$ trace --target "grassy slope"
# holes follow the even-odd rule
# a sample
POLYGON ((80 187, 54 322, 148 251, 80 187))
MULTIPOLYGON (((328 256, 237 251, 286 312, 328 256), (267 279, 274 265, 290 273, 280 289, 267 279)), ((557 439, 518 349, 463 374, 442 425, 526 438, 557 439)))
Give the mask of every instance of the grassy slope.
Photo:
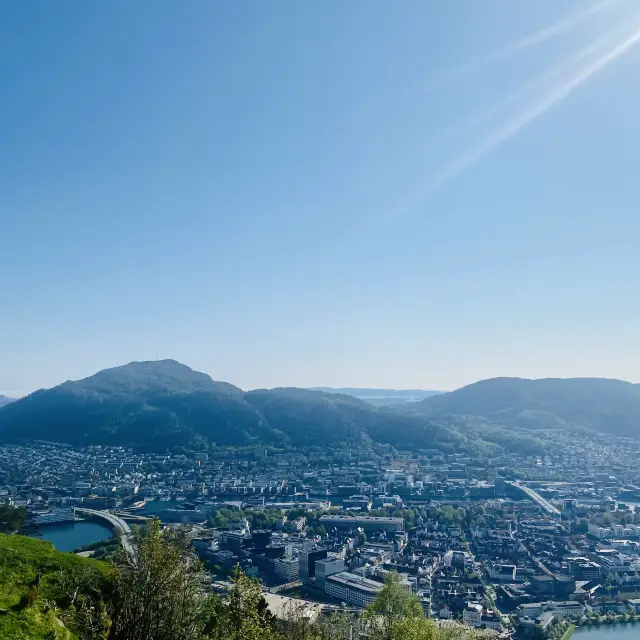
POLYGON ((50 543, 22 536, 0 534, 0 617, 0 640, 41 640, 54 630, 56 640, 70 640, 76 637, 61 624, 53 609, 46 611, 45 601, 54 601, 58 595, 57 588, 59 572, 70 572, 82 565, 104 576, 109 572, 108 565, 67 553, 57 552, 50 543), (37 571, 41 574, 38 596, 34 604, 28 607, 21 607, 20 602, 27 593, 29 585, 36 577, 37 571))

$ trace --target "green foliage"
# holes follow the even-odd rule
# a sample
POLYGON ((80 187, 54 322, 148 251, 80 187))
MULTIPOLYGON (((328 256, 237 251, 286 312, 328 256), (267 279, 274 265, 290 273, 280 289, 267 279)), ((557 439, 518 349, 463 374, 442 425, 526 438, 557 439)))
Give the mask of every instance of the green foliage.
POLYGON ((583 517, 582 519, 578 520, 573 523, 573 530, 575 533, 579 533, 583 534, 587 533, 588 529, 589 521, 583 517))
POLYGON ((367 636, 373 640, 414 640, 433 637, 433 623, 425 618, 421 605, 418 599, 401 585, 398 573, 390 572, 387 576, 384 587, 378 592, 375 599, 365 612, 363 619, 367 636))
POLYGON ((69 640, 73 638, 104 638, 109 626, 109 620, 103 598, 111 593, 114 576, 113 570, 109 565, 69 554, 57 552, 50 543, 17 535, 0 535, 0 609, 5 612, 0 618, 0 639, 33 640, 50 637, 60 640, 69 640))
POLYGON ((384 587, 378 592, 374 601, 365 611, 362 617, 363 630, 367 638, 371 640, 472 640, 486 636, 488 634, 455 624, 436 625, 432 620, 425 618, 421 604, 417 597, 404 588, 397 573, 391 571, 387 576, 384 587))
POLYGON ((232 578, 232 587, 224 602, 220 601, 216 603, 207 630, 210 637, 216 640, 277 640, 275 620, 268 610, 263 596, 260 582, 245 575, 238 567, 232 578))
POLYGON ((119 573, 116 586, 113 627, 110 640, 197 640, 203 637, 209 611, 211 607, 211 597, 206 588, 206 578, 199 560, 187 542, 170 529, 162 530, 158 520, 148 522, 144 531, 136 529, 134 533, 134 553, 126 553, 123 549, 118 560, 119 573))
POLYGON ((252 529, 273 529, 278 520, 282 520, 284 513, 281 509, 276 508, 257 510, 247 510, 245 511, 236 509, 220 508, 209 518, 208 523, 209 526, 222 529, 231 528, 240 524, 246 519, 248 520, 252 529))
POLYGON ((231 591, 222 596, 212 595, 200 563, 185 541, 172 530, 162 530, 157 520, 134 532, 134 552, 119 554, 117 567, 55 551, 49 543, 18 536, 0 536, 0 610, 0 638, 15 640, 57 639, 58 640, 344 640, 363 630, 371 640, 469 640, 482 637, 482 633, 455 625, 437 625, 424 617, 418 599, 402 587, 396 574, 392 573, 372 605, 357 619, 343 612, 313 620, 305 616, 299 607, 292 606, 284 620, 276 620, 269 611, 259 581, 249 578, 237 568, 233 574, 231 591))
POLYGON ((0 533, 20 533, 24 530, 24 526, 26 517, 26 510, 21 507, 14 507, 8 504, 0 503, 0 533))

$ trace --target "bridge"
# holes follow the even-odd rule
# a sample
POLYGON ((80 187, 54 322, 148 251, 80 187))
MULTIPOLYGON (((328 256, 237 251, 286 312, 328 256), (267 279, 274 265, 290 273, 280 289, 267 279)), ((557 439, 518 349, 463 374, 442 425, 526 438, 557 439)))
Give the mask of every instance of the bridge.
POLYGON ((518 481, 509 484, 524 492, 530 499, 540 505, 547 514, 558 517, 561 512, 547 500, 534 490, 522 484, 518 481))
POLYGON ((129 524, 119 517, 107 511, 103 511, 79 507, 75 507, 73 511, 78 512, 90 517, 102 519, 106 521, 113 532, 119 539, 123 547, 127 553, 133 554, 133 547, 129 539, 131 532, 129 524))

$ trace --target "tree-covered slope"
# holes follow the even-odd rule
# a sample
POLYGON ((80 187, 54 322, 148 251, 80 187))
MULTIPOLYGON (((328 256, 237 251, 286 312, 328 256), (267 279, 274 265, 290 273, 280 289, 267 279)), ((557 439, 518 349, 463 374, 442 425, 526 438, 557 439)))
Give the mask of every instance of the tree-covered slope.
POLYGON ((476 416, 510 426, 529 428, 553 428, 582 427, 593 431, 632 436, 640 436, 640 385, 613 379, 581 378, 532 380, 516 378, 496 378, 478 382, 449 393, 434 396, 413 405, 416 410, 434 417, 442 414, 476 416))
POLYGON ((77 444, 91 443, 116 444, 153 444, 156 439, 164 446, 192 443, 200 439, 212 439, 220 444, 235 444, 264 436, 263 420, 244 400, 243 392, 232 385, 213 381, 210 377, 171 360, 155 362, 138 362, 102 371, 81 381, 69 381, 51 389, 39 391, 0 409, 0 432, 6 436, 55 440, 77 444))
POLYGON ((79 444, 117 444, 162 449, 173 446, 248 445, 255 443, 303 446, 328 446, 343 442, 361 443, 371 439, 404 447, 436 447, 444 441, 448 447, 455 438, 450 429, 422 416, 376 408, 352 396, 289 388, 245 392, 227 383, 213 381, 209 376, 174 361, 167 360, 155 362, 138 362, 103 371, 83 380, 64 383, 51 389, 39 391, 0 409, 0 437, 41 439, 79 444))

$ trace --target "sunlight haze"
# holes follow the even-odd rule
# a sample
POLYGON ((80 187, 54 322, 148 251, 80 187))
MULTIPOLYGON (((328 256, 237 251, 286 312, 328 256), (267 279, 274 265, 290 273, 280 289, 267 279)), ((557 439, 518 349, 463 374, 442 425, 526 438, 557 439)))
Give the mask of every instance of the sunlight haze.
POLYGON ((185 7, 163 0, 105 3, 38 3, 37 18, 31 3, 5 2, 0 8, 2 103, 0 107, 0 394, 19 396, 127 362, 170 358, 246 389, 281 386, 342 386, 448 390, 489 377, 608 377, 640 382, 640 187, 636 156, 640 141, 640 6, 635 0, 506 2, 502 0, 265 2, 190 2, 185 7))

